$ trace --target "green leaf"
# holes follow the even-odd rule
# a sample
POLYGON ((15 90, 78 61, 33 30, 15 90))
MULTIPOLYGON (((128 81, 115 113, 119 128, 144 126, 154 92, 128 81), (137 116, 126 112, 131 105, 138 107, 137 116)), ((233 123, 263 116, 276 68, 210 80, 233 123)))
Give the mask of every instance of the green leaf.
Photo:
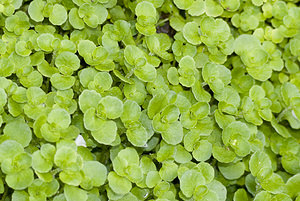
POLYGON ((53 164, 52 161, 48 160, 45 158, 43 156, 40 151, 37 151, 32 154, 32 165, 33 169, 41 173, 46 173, 51 170, 53 164))
POLYGON ((22 170, 19 172, 11 174, 7 174, 5 178, 5 180, 8 186, 13 189, 17 190, 21 190, 25 189, 29 186, 30 186, 33 181, 34 177, 33 171, 30 169, 24 169, 26 170, 22 170))
POLYGON ((200 185, 204 185, 205 183, 205 179, 201 173, 195 170, 187 170, 187 171, 183 173, 183 175, 179 178, 180 182, 180 188, 184 195, 188 197, 190 197, 192 196, 194 191, 196 187, 200 185))
POLYGON ((82 180, 82 174, 81 176, 80 172, 76 171, 64 170, 66 171, 61 171, 59 174, 59 179, 64 183, 68 185, 77 186, 79 185, 82 180))
POLYGON ((68 185, 65 185, 64 188, 64 195, 67 201, 87 201, 88 197, 87 192, 77 187, 68 185))
POLYGON ((209 16, 215 17, 220 16, 223 12, 223 8, 216 2, 212 0, 206 0, 205 3, 206 10, 206 14, 209 16))
POLYGON ((277 194, 283 192, 285 189, 285 184, 281 176, 275 173, 272 173, 272 175, 265 179, 261 182, 261 185, 263 189, 274 194, 277 194))
POLYGON ((290 137, 290 134, 287 128, 280 124, 279 124, 275 118, 274 117, 271 121, 271 124, 272 126, 278 134, 279 134, 283 137, 286 138, 290 137))
POLYGON ((224 86, 229 84, 231 80, 231 73, 229 69, 222 65, 212 64, 214 63, 209 63, 205 65, 203 69, 202 74, 204 81, 208 83, 211 89, 216 93, 218 93, 222 91, 224 87, 224 86))
POLYGON ((103 121, 99 124, 96 126, 100 128, 97 130, 92 131, 92 135, 97 142, 102 144, 106 144, 106 145, 110 144, 115 141, 117 134, 117 126, 115 122, 110 120, 106 121, 103 121))
POLYGON ((96 109, 91 107, 91 108, 88 109, 84 114, 83 120, 84 126, 87 129, 93 131, 99 130, 101 128, 100 125, 102 125, 105 120, 101 119, 96 116, 96 109))
POLYGON ((40 22, 44 20, 43 11, 44 5, 45 7, 45 2, 41 0, 35 0, 33 1, 29 4, 28 11, 30 18, 37 22, 40 22))
POLYGON ((270 201, 272 199, 272 195, 266 191, 262 191, 260 192, 256 195, 254 200, 257 201, 261 201, 266 200, 270 201))
POLYGON ((121 119, 123 123, 130 122, 138 121, 141 115, 141 110, 140 106, 134 101, 128 100, 124 103, 123 108, 123 114, 121 115, 121 119))
POLYGON ((146 177, 146 184, 148 188, 152 188, 156 186, 161 180, 161 178, 158 172, 159 171, 152 171, 148 172, 148 173, 146 177))
POLYGON ((97 114, 109 119, 114 119, 118 118, 122 115, 123 111, 123 102, 119 99, 117 97, 111 96, 104 96, 99 102, 97 108, 97 114))
POLYGON ((167 77, 169 82, 173 85, 178 85, 179 83, 179 77, 177 69, 174 67, 172 67, 168 69, 168 72, 167 77))
POLYGON ((156 17, 156 10, 153 4, 147 1, 143 1, 143 2, 138 3, 135 9, 135 13, 138 17, 141 16, 147 16, 147 17, 149 16, 156 17))
POLYGON ((69 114, 66 110, 59 108, 55 109, 54 109, 48 114, 47 121, 51 124, 53 124, 63 129, 68 127, 70 125, 71 121, 70 115, 69 114))
POLYGON ((226 200, 227 190, 224 185, 220 182, 214 179, 211 183, 207 184, 207 187, 213 192, 217 195, 219 201, 224 201, 226 200))
POLYGON ((248 200, 248 196, 246 191, 244 190, 246 189, 241 188, 237 190, 234 194, 233 200, 236 201, 242 200, 246 201, 248 200))
POLYGON ((183 129, 181 123, 178 121, 174 121, 176 122, 171 123, 167 129, 163 132, 161 133, 162 137, 166 142, 170 144, 175 145, 181 142, 183 138, 183 129))
POLYGON ((113 171, 108 174, 108 182, 109 186, 115 193, 119 194, 123 194, 123 195, 127 193, 131 190, 132 186, 131 182, 125 178, 118 175, 114 172, 113 171))
POLYGON ((176 146, 176 150, 175 155, 174 157, 176 162, 181 163, 186 163, 192 160, 192 156, 191 155, 183 146, 179 144, 179 145, 176 146))
POLYGON ((4 136, 5 136, 9 139, 14 140, 21 144, 23 147, 27 147, 29 144, 32 138, 32 133, 30 127, 24 122, 20 120, 14 120, 16 121, 12 121, 7 124, 6 125, 3 130, 4 136))
POLYGON ((172 181, 178 176, 177 169, 178 171, 178 165, 173 162, 165 161, 167 162, 164 162, 160 170, 159 169, 159 174, 162 180, 163 179, 165 181, 171 182, 172 181))
POLYGON ((23 152, 24 150, 22 145, 16 141, 14 140, 5 140, 4 142, 0 144, 0 160, 1 162, 6 159, 10 159, 14 157, 16 155, 23 152))
POLYGON ((49 17, 49 20, 52 24, 57 25, 62 25, 67 19, 67 12, 64 6, 63 6, 59 4, 55 4, 53 7, 49 17))
POLYGON ((82 170, 84 174, 83 184, 86 181, 91 182, 93 187, 99 187, 105 183, 107 175, 107 170, 105 166, 99 162, 97 161, 86 161, 83 163, 83 167, 82 170))
POLYGON ((134 73, 141 81, 148 82, 153 82, 156 78, 157 74, 156 70, 154 66, 148 63, 145 64, 145 65, 137 67, 134 71, 134 73))
POLYGON ((174 0, 175 5, 180 9, 187 10, 193 5, 193 1, 191 0, 174 0))
POLYGON ((94 82, 88 87, 101 92, 106 91, 111 88, 113 80, 112 81, 111 75, 107 72, 98 72, 94 77, 94 82))
POLYGON ((248 140, 250 137, 250 131, 246 124, 238 121, 236 121, 231 123, 223 130, 222 135, 222 139, 225 145, 228 145, 232 143, 232 141, 236 140, 245 139, 243 140, 248 140))
POLYGON ((3 77, 7 77, 11 75, 15 72, 15 64, 13 62, 6 58, 2 58, 0 61, 0 67, 1 65, 0 71, 0 75, 3 77))
POLYGON ((240 1, 238 0, 223 0, 219 3, 221 3, 222 7, 228 11, 232 12, 237 10, 240 6, 240 1))
POLYGON ((64 146, 60 148, 59 148, 55 154, 54 158, 54 162, 57 166, 63 168, 61 169, 66 169, 69 165, 75 162, 76 162, 77 158, 76 151, 69 147, 64 146))
POLYGON ((21 153, 17 155, 14 158, 5 160, 1 165, 1 170, 2 168, 3 173, 8 174, 13 174, 21 171, 22 170, 27 169, 31 166, 32 162, 32 159, 30 155, 26 153, 21 153))
POLYGON ((265 97, 265 92, 263 88, 257 85, 253 85, 255 86, 252 86, 249 92, 249 95, 252 100, 256 101, 260 100, 265 97))
POLYGON ((217 110, 215 110, 214 115, 216 121, 219 127, 224 129, 226 127, 231 123, 235 121, 235 120, 234 116, 228 115, 223 114, 221 111, 217 110))
POLYGON ((293 198, 299 195, 299 194, 298 190, 300 185, 300 174, 298 174, 300 173, 296 174, 289 178, 287 182, 286 183, 287 192, 289 196, 293 198))
POLYGON ((205 2, 202 0, 197 0, 193 2, 192 6, 188 9, 188 13, 192 16, 198 16, 202 15, 205 11, 205 2))
POLYGON ((212 151, 214 158, 215 158, 220 162, 225 163, 229 163, 234 161, 232 160, 234 160, 236 156, 234 152, 228 148, 216 145, 214 147, 213 145, 213 149, 212 151))
POLYGON ((200 45, 201 43, 201 39, 199 33, 199 28, 197 23, 193 22, 188 22, 188 24, 187 22, 183 28, 183 35, 186 40, 193 45, 200 45))
POLYGON ((72 8, 69 13, 69 21, 72 26, 76 29, 83 29, 85 27, 84 22, 80 17, 78 13, 78 9, 76 8, 72 8))
POLYGON ((206 184, 207 184, 213 181, 214 177, 214 170, 212 166, 208 163, 204 162, 200 162, 202 163, 197 164, 196 168, 201 172, 205 179, 206 184))
POLYGON ((12 201, 27 201, 29 200, 29 196, 27 192, 25 191, 14 191, 12 195, 12 201))
POLYGON ((129 142, 135 146, 140 147, 146 146, 146 144, 148 140, 148 135, 147 131, 143 126, 142 124, 138 122, 131 123, 127 130, 126 133, 127 138, 129 142))
MULTIPOLYGON (((83 70, 79 71, 79 76, 80 82, 84 87, 88 87, 89 83, 93 81, 96 73, 98 72, 93 68, 84 68, 83 70)), ((79 48, 81 43, 79 43, 78 51, 80 50, 79 48)))
POLYGON ((209 141, 205 140, 200 140, 198 144, 197 142, 195 148, 192 153, 194 158, 198 161, 204 161, 208 160, 211 156, 212 152, 212 145, 209 141))
POLYGON ((55 60, 55 64, 58 68, 59 70, 62 74, 71 75, 73 72, 74 71, 78 70, 80 66, 80 61, 78 57, 73 53, 72 52, 64 51, 57 56, 55 60))
POLYGON ((245 166, 243 162, 238 162, 234 163, 220 163, 219 162, 218 167, 220 171, 226 179, 233 180, 240 178, 244 173, 245 169, 245 166))
POLYGON ((65 90, 71 88, 75 83, 75 77, 68 75, 62 75, 58 73, 56 73, 52 75, 50 79, 52 85, 56 88, 60 90, 65 90))
POLYGON ((281 194, 277 194, 272 198, 276 200, 293 201, 292 200, 289 195, 288 195, 284 193, 279 193, 281 194))
POLYGON ((257 176, 259 174, 263 172, 261 171, 267 170, 272 168, 271 163, 271 161, 268 155, 264 152, 256 151, 251 157, 249 163, 249 168, 253 176, 257 176))
POLYGON ((202 119, 207 116, 210 112, 210 105, 206 102, 198 102, 191 106, 190 111, 191 111, 191 115, 195 117, 197 119, 202 119))
POLYGON ((96 109, 101 99, 101 95, 95 91, 93 90, 85 90, 80 94, 79 99, 79 106, 82 112, 84 113, 89 109, 92 107, 92 108, 96 109))

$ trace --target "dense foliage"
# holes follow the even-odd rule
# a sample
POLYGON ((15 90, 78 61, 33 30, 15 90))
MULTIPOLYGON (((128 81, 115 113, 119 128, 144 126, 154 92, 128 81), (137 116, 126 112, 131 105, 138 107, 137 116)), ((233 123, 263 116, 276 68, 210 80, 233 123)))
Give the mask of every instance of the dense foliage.
POLYGON ((90 0, 0 0, 0 24, 1 28, 0 51, 0 189, 1 201, 144 201, 174 201, 178 200, 193 201, 285 201, 300 200, 300 11, 299 0, 90 0))

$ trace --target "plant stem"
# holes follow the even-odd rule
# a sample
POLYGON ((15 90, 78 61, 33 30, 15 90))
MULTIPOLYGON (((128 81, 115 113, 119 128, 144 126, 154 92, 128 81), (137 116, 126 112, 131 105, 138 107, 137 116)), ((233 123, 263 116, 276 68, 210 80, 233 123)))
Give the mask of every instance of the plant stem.
POLYGON ((4 201, 7 195, 8 188, 7 190, 6 186, 5 189, 1 199, 1 201, 4 201))
POLYGON ((166 18, 161 20, 155 25, 158 26, 159 26, 163 24, 168 21, 169 21, 169 18, 166 18))
POLYGON ((137 44, 142 40, 142 34, 138 33, 138 34, 135 41, 136 41, 136 45, 137 44))
POLYGON ((276 119, 278 121, 276 122, 280 122, 284 116, 290 109, 290 107, 286 108, 278 115, 276 119))

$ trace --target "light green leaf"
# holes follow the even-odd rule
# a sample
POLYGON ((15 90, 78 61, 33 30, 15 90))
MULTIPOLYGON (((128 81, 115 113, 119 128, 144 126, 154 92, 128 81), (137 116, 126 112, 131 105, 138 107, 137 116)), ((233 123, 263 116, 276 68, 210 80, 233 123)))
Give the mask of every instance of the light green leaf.
POLYGON ((104 184, 106 180, 107 174, 107 170, 105 166, 101 163, 97 161, 86 161, 83 163, 83 167, 82 170, 84 174, 84 177, 83 184, 85 180, 87 180, 92 183, 92 186, 97 187, 98 187, 104 184))
POLYGON ((229 164, 224 163, 220 163, 219 162, 218 167, 220 171, 226 179, 232 180, 240 178, 244 173, 245 167, 245 166, 243 162, 238 162, 236 163, 227 163, 229 164))
POLYGON ((49 21, 54 25, 62 25, 67 19, 67 12, 64 6, 63 6, 59 4, 55 4, 53 7, 49 17, 49 21))
POLYGON ((99 102, 97 108, 97 114, 109 119, 114 119, 118 118, 122 115, 123 111, 123 102, 119 99, 117 97, 111 96, 104 96, 99 102))
POLYGON ((74 71, 78 70, 80 66, 80 61, 78 57, 73 53, 68 51, 64 51, 57 56, 55 60, 55 64, 58 68, 59 70, 62 74, 71 75, 73 72, 74 71))
POLYGON ((175 5, 180 9, 187 10, 193 5, 193 0, 174 0, 175 5))
POLYGON ((11 174, 6 175, 5 180, 7 184, 10 188, 12 188, 16 190, 21 190, 25 189, 29 186, 30 186, 33 181, 34 177, 33 171, 30 169, 26 169, 19 172, 11 174))
POLYGON ((183 28, 183 35, 186 40, 193 45, 199 45, 201 44, 201 40, 199 32, 199 27, 197 23, 195 22, 188 22, 188 24, 187 22, 183 28))
POLYGON ((21 120, 14 120, 16 121, 12 121, 7 124, 6 125, 3 130, 4 136, 5 136, 9 139, 14 140, 21 144, 23 147, 27 147, 29 144, 32 138, 32 133, 30 128, 26 123, 21 120))
POLYGON ((92 131, 92 135, 97 142, 102 144, 106 144, 106 145, 110 144, 115 141, 117 134, 117 126, 115 122, 110 120, 106 120, 108 121, 102 121, 100 124, 96 125, 100 128, 97 130, 92 131))
POLYGON ((68 127, 70 125, 71 121, 70 115, 69 114, 65 109, 57 108, 58 109, 54 109, 48 114, 47 121, 51 124, 53 124, 63 129, 68 127))
POLYGON ((165 131, 161 133, 162 137, 166 142, 170 144, 175 145, 181 142, 183 138, 183 129, 181 123, 179 121, 175 121, 175 122, 170 124, 166 131, 165 131))
POLYGON ((87 192, 77 187, 68 185, 65 185, 64 188, 64 194, 67 201, 87 201, 88 197, 87 192))
POLYGON ((129 192, 131 190, 132 186, 131 182, 125 178, 118 175, 114 172, 113 171, 108 174, 108 182, 109 186, 115 193, 120 194, 125 194, 129 192))

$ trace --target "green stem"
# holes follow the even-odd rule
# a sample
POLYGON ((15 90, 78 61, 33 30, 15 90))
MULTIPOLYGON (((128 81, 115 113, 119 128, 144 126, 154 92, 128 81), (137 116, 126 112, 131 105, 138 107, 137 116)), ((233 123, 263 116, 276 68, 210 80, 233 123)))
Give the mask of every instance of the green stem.
POLYGON ((1 201, 4 201, 7 195, 8 190, 5 186, 5 190, 2 196, 1 201))
POLYGON ((209 84, 205 82, 203 82, 201 83, 202 87, 203 87, 209 84))
POLYGON ((135 68, 132 69, 127 73, 125 77, 128 78, 129 78, 133 75, 135 68))
POLYGON ((163 24, 168 21, 169 21, 169 18, 165 18, 165 19, 159 21, 156 25, 157 26, 159 26, 163 24))
POLYGON ((136 44, 140 44, 139 43, 142 39, 142 34, 138 33, 137 37, 136 38, 136 44))
POLYGON ((50 63, 50 67, 51 65, 53 68, 54 64, 56 57, 56 51, 53 51, 52 58, 50 63))
POLYGON ((61 168, 57 168, 53 170, 50 172, 54 175, 55 175, 63 170, 59 169, 61 168))
POLYGON ((278 123, 279 122, 280 122, 284 116, 290 109, 290 107, 285 108, 279 115, 278 115, 276 119, 278 123))

